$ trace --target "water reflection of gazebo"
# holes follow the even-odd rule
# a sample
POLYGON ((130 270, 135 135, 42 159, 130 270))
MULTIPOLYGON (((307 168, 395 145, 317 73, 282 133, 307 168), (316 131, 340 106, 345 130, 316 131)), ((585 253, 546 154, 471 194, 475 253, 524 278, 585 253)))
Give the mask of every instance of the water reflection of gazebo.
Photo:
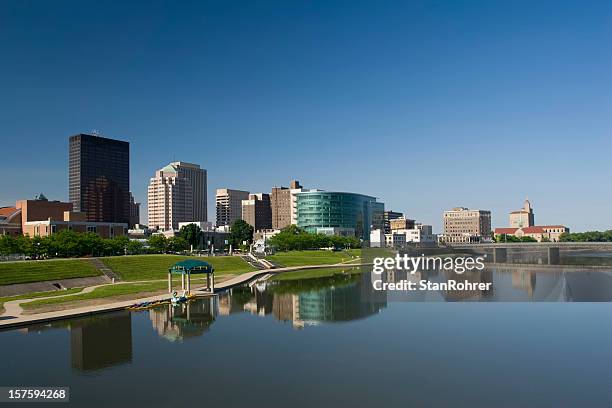
POLYGON ((177 274, 181 275, 182 290, 190 292, 191 286, 191 274, 206 274, 206 287, 211 293, 214 292, 214 268, 206 262, 192 259, 188 259, 176 263, 169 269, 168 276, 168 287, 169 293, 172 293, 172 275, 177 274))

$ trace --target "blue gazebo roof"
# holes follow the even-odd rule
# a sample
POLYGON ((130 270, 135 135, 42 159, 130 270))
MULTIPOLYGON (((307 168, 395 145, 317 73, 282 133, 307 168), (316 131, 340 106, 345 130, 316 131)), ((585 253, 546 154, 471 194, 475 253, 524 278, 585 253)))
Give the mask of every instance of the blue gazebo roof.
POLYGON ((207 262, 191 259, 180 261, 173 265, 169 270, 170 273, 175 274, 210 274, 214 272, 214 268, 207 262))

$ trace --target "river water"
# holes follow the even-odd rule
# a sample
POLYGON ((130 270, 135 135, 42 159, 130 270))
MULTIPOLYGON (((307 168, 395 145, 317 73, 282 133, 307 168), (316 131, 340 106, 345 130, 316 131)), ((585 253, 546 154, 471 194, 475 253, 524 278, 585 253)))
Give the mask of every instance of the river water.
MULTIPOLYGON (((213 298, 201 299, 179 306, 168 305, 145 311, 111 313, 0 332, 3 368, 0 373, 0 386, 69 386, 72 406, 98 407, 195 405, 233 407, 313 407, 342 406, 365 407, 449 406, 458 407, 610 407, 612 398, 609 373, 612 357, 612 271, 538 271, 524 265, 509 268, 489 267, 483 272, 462 276, 470 282, 492 282, 492 291, 449 291, 381 292, 373 289, 374 274, 335 270, 333 276, 261 281, 238 287, 213 298)), ((384 280, 423 279, 438 283, 453 278, 438 272, 420 276, 403 276, 397 272, 387 272, 384 280)))

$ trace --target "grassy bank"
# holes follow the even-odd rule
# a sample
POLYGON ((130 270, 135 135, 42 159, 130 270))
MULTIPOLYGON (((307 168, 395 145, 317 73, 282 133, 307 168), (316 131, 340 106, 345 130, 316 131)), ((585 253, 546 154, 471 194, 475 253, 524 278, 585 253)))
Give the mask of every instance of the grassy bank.
POLYGON ((285 272, 274 276, 271 280, 274 281, 287 281, 305 279, 321 278, 328 277, 336 275, 355 274, 361 273, 361 268, 357 267, 352 268, 327 268, 307 270, 291 272, 285 272))
POLYGON ((43 306, 54 305, 63 303, 88 300, 104 298, 115 296, 135 294, 140 294, 150 292, 156 292, 167 288, 167 282, 150 282, 148 283, 120 284, 109 285, 100 287, 88 293, 75 295, 66 297, 58 297, 38 300, 22 304, 23 309, 28 310, 43 306))
POLYGON ((192 257, 173 255, 135 255, 133 256, 124 256, 101 258, 102 262, 127 281, 133 281, 163 279, 167 277, 168 269, 177 262, 186 259, 195 259, 204 261, 212 265, 215 270, 215 275, 232 274, 238 274, 252 271, 255 269, 240 258, 233 256, 201 257, 192 257))
POLYGON ((351 261, 357 261, 361 253, 362 252, 358 249, 333 252, 325 250, 316 250, 296 251, 280 252, 265 258, 279 265, 289 267, 293 266, 333 264, 351 261))
POLYGON ((88 259, 68 259, 66 260, 26 261, 4 263, 0 263, 0 285, 24 283, 74 278, 97 276, 101 274, 91 263, 88 259))
POLYGON ((31 299, 45 297, 49 297, 62 296, 80 292, 83 288, 73 288, 73 289, 53 291, 49 292, 38 292, 20 295, 11 296, 5 297, 0 297, 0 313, 4 313, 4 303, 15 300, 27 299, 31 299))

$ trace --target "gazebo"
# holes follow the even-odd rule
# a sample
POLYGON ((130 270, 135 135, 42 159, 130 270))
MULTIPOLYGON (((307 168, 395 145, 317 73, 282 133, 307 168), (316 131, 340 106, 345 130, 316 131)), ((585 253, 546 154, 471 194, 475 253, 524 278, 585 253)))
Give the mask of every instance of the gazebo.
POLYGON ((188 259, 176 263, 169 269, 168 276, 168 287, 169 293, 172 293, 172 274, 181 274, 182 291, 186 289, 189 294, 191 287, 191 274, 206 274, 207 290, 214 293, 214 268, 209 263, 202 261, 192 259, 188 259))

